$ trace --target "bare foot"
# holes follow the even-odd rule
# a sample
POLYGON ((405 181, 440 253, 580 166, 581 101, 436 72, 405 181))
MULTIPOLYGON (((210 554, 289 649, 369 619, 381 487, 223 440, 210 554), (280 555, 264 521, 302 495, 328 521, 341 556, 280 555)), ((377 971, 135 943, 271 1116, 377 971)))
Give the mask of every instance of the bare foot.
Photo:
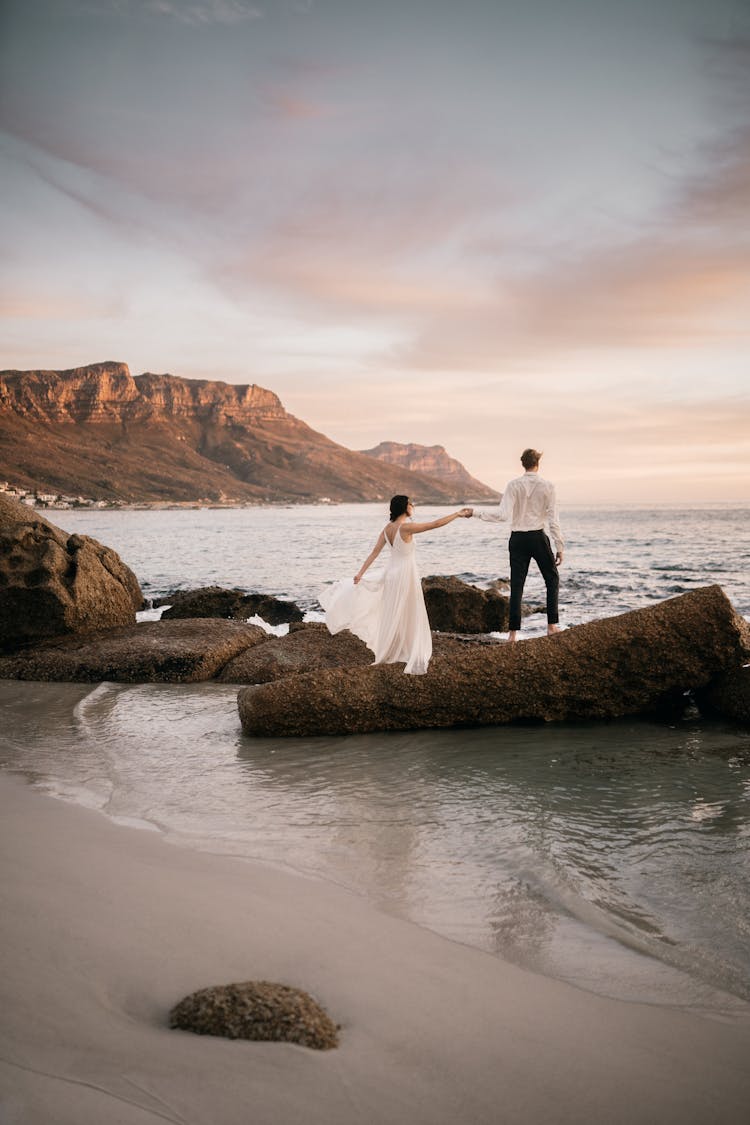
POLYGON ((517 632, 518 631, 514 630, 509 632, 508 637, 508 643, 512 645, 517 642, 517 632))
POLYGON ((547 627, 547 634, 552 635, 561 631, 559 625, 555 624, 549 624, 547 627))

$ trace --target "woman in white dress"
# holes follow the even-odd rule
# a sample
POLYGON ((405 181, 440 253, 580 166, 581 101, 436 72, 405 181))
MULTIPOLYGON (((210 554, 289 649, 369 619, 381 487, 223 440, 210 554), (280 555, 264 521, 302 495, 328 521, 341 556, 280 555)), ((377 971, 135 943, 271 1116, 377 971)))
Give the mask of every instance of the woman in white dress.
POLYGON ((406 495, 392 497, 390 504, 390 521, 381 532, 373 549, 354 578, 337 583, 319 597, 326 614, 326 624, 332 634, 348 629, 361 638, 374 653, 376 663, 404 662, 406 674, 425 674, 432 654, 432 638, 416 561, 414 536, 446 525, 458 518, 470 518, 474 511, 470 508, 464 508, 434 521, 418 523, 412 521, 413 505, 406 495), (384 548, 389 552, 384 573, 379 578, 364 578, 365 573, 384 548))

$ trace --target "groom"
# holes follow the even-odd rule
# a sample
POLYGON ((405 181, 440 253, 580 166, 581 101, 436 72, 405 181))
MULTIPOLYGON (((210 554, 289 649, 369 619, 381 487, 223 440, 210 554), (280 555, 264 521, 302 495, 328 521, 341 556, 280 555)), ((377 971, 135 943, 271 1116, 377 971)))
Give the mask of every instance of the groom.
POLYGON ((545 582, 547 594, 547 631, 549 635, 559 631, 558 596, 559 580, 557 568, 563 561, 564 542, 558 518, 554 484, 539 476, 539 465, 542 454, 534 449, 525 449, 520 458, 525 473, 508 482, 497 513, 478 513, 479 518, 488 522, 510 521, 511 531, 509 542, 511 577, 511 588, 509 618, 509 643, 515 643, 521 624, 522 594, 531 559, 535 560, 545 582), (555 555, 544 529, 546 523, 555 544, 555 555))

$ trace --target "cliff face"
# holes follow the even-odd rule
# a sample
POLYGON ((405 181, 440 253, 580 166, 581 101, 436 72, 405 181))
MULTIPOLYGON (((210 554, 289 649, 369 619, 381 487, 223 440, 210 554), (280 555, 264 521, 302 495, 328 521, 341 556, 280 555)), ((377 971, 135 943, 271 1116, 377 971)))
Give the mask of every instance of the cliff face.
POLYGON ((139 393, 126 365, 118 363, 105 363, 67 371, 5 371, 0 373, 0 411, 11 411, 25 419, 44 422, 73 422, 104 421, 115 417, 119 419, 139 400, 139 393))
POLYGON ((216 382, 181 379, 176 376, 147 373, 133 378, 126 364, 109 362, 65 371, 6 371, 0 373, 0 407, 37 421, 83 423, 188 420, 251 423, 258 420, 289 417, 275 394, 256 385, 237 386, 216 382))
POLYGON ((340 501, 384 500, 396 493, 407 493, 422 502, 451 503, 467 496, 466 489, 452 482, 343 448, 287 412, 274 393, 256 385, 242 386, 149 373, 132 377, 126 364, 110 362, 64 371, 0 371, 0 462, 2 477, 26 488, 123 501, 265 500, 312 501, 325 497, 340 501))
POLYGON ((463 495, 468 499, 481 500, 492 500, 499 499, 499 493, 472 477, 460 462, 449 455, 442 445, 426 446, 411 443, 381 442, 378 446, 362 452, 366 455, 386 463, 399 466, 408 470, 429 476, 446 484, 453 488, 457 495, 463 495))

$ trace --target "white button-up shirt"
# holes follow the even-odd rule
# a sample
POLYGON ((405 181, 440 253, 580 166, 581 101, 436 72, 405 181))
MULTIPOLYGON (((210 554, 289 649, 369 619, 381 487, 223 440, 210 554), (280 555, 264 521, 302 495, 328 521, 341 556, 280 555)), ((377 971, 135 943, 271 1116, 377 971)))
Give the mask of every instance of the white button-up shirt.
POLYGON ((555 488, 551 482, 539 476, 538 472, 530 471, 508 483, 496 513, 476 513, 479 519, 489 522, 510 522, 511 531, 527 531, 542 530, 547 526, 557 552, 562 552, 564 548, 564 541, 558 518, 555 488))

